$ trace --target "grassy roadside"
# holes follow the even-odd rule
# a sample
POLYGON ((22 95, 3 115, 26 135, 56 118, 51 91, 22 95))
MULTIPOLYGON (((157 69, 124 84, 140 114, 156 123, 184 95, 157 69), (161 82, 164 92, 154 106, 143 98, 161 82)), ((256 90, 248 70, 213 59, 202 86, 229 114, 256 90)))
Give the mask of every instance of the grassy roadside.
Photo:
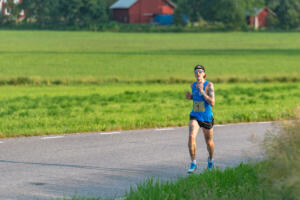
MULTIPOLYGON (((202 199, 204 200, 209 199, 215 200, 216 199, 247 199, 251 200, 256 199, 262 199, 263 192, 258 179, 259 174, 257 169, 253 165, 242 164, 234 168, 229 168, 223 171, 219 170, 209 171, 205 171, 200 174, 191 175, 184 178, 180 178, 174 182, 170 182, 166 181, 162 182, 158 180, 149 179, 138 185, 136 189, 132 189, 126 193, 122 200, 170 200, 183 199, 187 200, 202 199)), ((72 200, 101 200, 101 198, 95 198, 73 197, 72 200)))
MULTIPOLYGON (((185 91, 189 90, 189 84, 105 84, 100 86, 43 86, 39 87, 23 86, 6 86, 0 87, 0 137, 32 136, 38 135, 82 132, 120 130, 158 127, 179 126, 185 126, 188 122, 188 117, 191 110, 191 101, 185 99, 184 95, 185 91)), ((263 121, 286 119, 290 119, 295 115, 294 109, 299 103, 300 96, 299 83, 248 84, 244 83, 242 84, 215 84, 216 104, 214 108, 215 119, 216 123, 263 121)))
POLYGON ((131 200, 144 199, 167 199, 171 200, 176 199, 235 199, 280 200, 284 199, 291 200, 300 200, 300 116, 299 113, 294 121, 286 123, 282 123, 279 133, 273 133, 269 132, 262 143, 262 147, 264 151, 265 160, 261 162, 252 164, 242 164, 234 168, 229 168, 222 171, 218 170, 212 171, 206 171, 200 174, 195 175, 180 179, 173 183, 167 182, 163 183, 148 181, 140 185, 135 189, 126 194, 125 199, 131 200))
POLYGON ((170 182, 159 183, 158 181, 149 180, 142 184, 138 185, 137 189, 132 190, 125 195, 127 199, 133 200, 142 199, 182 199, 236 199, 261 199, 264 191, 260 188, 260 184, 258 178, 258 172, 255 166, 242 164, 234 168, 229 168, 223 171, 219 170, 211 171, 206 171, 200 174, 192 175, 185 178, 181 178, 174 183, 170 182))
MULTIPOLYGON (((280 200, 284 199, 289 200, 300 200, 300 194, 300 114, 294 121, 286 123, 282 123, 279 133, 273 133, 269 132, 263 141, 262 146, 265 160, 257 163, 245 164, 241 164, 234 168, 229 168, 222 170, 205 171, 200 174, 191 175, 185 178, 181 178, 174 182, 161 182, 158 180, 149 179, 143 183, 138 185, 136 189, 132 189, 121 199, 132 200, 171 200, 182 199, 191 200, 195 199, 204 200, 208 199, 217 200, 237 199, 250 200, 280 200)), ((73 197, 72 200, 99 200, 102 198, 87 198, 73 197)))

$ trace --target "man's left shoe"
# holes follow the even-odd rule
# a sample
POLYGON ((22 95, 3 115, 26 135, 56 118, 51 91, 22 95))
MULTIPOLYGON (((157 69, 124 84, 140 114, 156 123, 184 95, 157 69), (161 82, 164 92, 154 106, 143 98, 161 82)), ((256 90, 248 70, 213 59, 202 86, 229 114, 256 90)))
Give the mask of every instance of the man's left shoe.
POLYGON ((208 156, 208 165, 207 169, 210 170, 214 169, 214 160, 213 159, 211 160, 208 156))
POLYGON ((194 173, 197 169, 197 164, 196 164, 192 162, 191 163, 190 168, 189 168, 187 173, 190 174, 194 173))

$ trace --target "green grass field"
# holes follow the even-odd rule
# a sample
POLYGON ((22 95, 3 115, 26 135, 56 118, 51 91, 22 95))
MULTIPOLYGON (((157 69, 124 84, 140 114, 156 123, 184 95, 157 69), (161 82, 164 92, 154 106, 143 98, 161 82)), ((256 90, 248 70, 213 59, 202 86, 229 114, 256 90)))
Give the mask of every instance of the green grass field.
POLYGON ((207 66, 207 79, 215 82, 216 94, 216 105, 214 109, 216 123, 259 121, 288 119, 294 115, 293 109, 299 104, 300 60, 300 33, 209 33, 167 34, 78 32, 40 31, 0 31, 1 42, 0 47, 0 88, 0 137, 28 136, 46 134, 98 131, 187 125, 192 103, 184 99, 184 93, 194 79, 193 66, 199 63, 207 66))
POLYGON ((233 77, 249 79, 265 77, 296 77, 299 81, 300 73, 300 33, 200 33, 176 34, 168 33, 164 34, 126 33, 69 32, 41 31, 0 31, 1 42, 0 47, 0 80, 6 81, 20 77, 32 78, 37 84, 44 81, 55 81, 59 83, 71 81, 80 82, 126 81, 167 80, 171 78, 187 80, 193 79, 192 67, 199 63, 207 66, 207 72, 211 80, 222 79, 233 77))
MULTIPOLYGON (((28 136, 46 134, 52 134, 97 131, 104 131, 141 128, 177 126, 184 126, 188 124, 188 117, 192 107, 192 102, 185 99, 185 91, 190 90, 190 84, 114 84, 96 86, 0 86, 0 137, 28 136)), ((243 122, 288 119, 295 115, 294 108, 299 104, 300 92, 300 87, 298 83, 288 83, 282 84, 276 83, 246 84, 215 84, 216 104, 213 109, 216 123, 243 122)))
MULTIPOLYGON (((115 33, 40 31, 0 31, 0 137, 11 137, 82 132, 174 126, 184 126, 188 124, 188 117, 193 103, 185 99, 184 95, 193 80, 193 66, 198 63, 207 66, 208 80, 215 81, 216 104, 213 109, 216 123, 263 121, 286 119, 292 119, 297 115, 300 97, 300 33, 199 33, 177 34, 115 33)), ((288 140, 284 131, 271 147, 268 154, 270 158, 267 162, 256 165, 241 165, 233 169, 209 172, 179 180, 174 183, 159 183, 148 181, 126 195, 126 199, 210 199, 295 199, 299 194, 299 177, 294 175, 299 171, 299 136, 299 125, 292 133, 296 136, 288 140)), ((73 199, 88 199, 74 197, 73 199)))

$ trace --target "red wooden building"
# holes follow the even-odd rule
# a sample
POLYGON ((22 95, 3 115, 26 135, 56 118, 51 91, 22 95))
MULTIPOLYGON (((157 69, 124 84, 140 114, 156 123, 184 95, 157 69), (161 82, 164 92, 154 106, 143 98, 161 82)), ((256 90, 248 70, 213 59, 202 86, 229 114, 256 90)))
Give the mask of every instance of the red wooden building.
POLYGON ((175 5, 169 0, 118 0, 117 2, 113 4, 110 8, 112 9, 113 15, 113 19, 120 22, 127 23, 150 23, 154 21, 155 14, 156 15, 173 15, 174 13, 175 5))
POLYGON ((267 27, 267 16, 270 15, 276 16, 276 14, 271 10, 267 8, 263 8, 261 9, 255 9, 255 10, 254 14, 250 15, 249 14, 247 18, 248 20, 248 24, 256 29, 258 29, 260 27, 267 27))
MULTIPOLYGON (((4 5, 7 3, 7 0, 0 0, 0 14, 3 15, 10 16, 11 14, 9 9, 10 8, 4 5)), ((25 16, 24 10, 22 10, 19 15, 18 17, 19 19, 23 19, 25 16)), ((15 4, 21 3, 23 1, 21 0, 13 0, 15 4)))

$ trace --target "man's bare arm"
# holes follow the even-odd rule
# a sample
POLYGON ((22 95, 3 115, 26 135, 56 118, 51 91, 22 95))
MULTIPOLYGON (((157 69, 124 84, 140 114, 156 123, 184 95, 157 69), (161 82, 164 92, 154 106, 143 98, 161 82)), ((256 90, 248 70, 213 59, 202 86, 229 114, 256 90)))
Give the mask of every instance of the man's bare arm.
MULTIPOLYGON (((192 94, 190 92, 186 92, 186 99, 193 100, 192 94)), ((193 84, 191 84, 190 88, 191 86, 191 90, 193 88, 193 84)))
POLYGON ((203 96, 206 101, 212 106, 214 106, 215 102, 215 98, 214 89, 213 83, 210 82, 207 87, 206 89, 206 93, 203 93, 203 96))

